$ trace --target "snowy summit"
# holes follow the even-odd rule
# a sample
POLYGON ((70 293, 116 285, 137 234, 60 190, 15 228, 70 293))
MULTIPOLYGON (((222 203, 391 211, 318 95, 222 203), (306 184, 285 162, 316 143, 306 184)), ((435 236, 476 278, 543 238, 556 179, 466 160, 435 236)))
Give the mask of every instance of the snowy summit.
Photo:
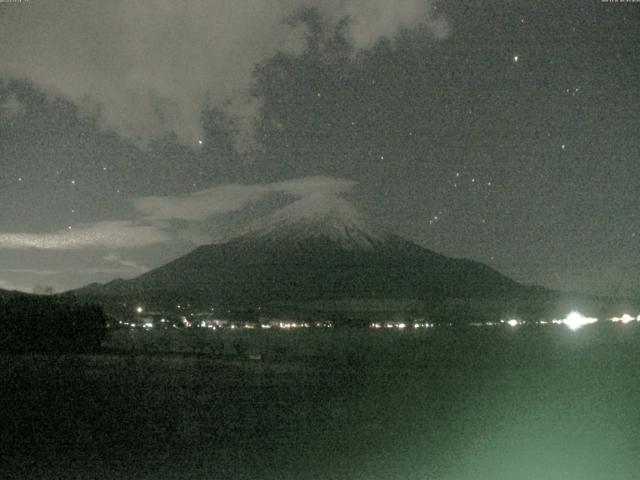
POLYGON ((253 223, 249 230, 242 238, 246 240, 257 240, 299 242, 310 239, 324 239, 338 244, 344 249, 371 249, 390 239, 391 236, 376 226, 360 212, 348 201, 338 195, 322 193, 309 195, 279 210, 268 216, 253 223))

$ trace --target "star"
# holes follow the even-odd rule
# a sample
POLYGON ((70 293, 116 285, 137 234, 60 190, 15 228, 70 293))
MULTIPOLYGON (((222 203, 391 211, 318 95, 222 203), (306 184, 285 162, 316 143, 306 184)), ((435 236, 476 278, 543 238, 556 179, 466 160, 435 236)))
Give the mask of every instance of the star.
POLYGON ((203 140, 201 139, 199 139, 198 142, 199 145, 203 145, 203 140))
POLYGON ((513 58, 513 60, 516 64, 519 60, 519 56, 518 55, 514 55, 513 58))

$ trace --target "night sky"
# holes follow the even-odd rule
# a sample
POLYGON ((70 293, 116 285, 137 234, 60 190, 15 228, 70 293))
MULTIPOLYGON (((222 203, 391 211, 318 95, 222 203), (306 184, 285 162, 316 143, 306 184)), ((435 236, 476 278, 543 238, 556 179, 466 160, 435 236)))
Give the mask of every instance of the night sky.
POLYGON ((31 290, 37 285, 49 285, 60 291, 94 282, 136 276, 218 238, 221 231, 314 192, 338 192, 379 223, 420 244, 443 254, 482 261, 516 280, 571 291, 638 295, 640 286, 640 3, 591 0, 542 1, 428 2, 421 0, 357 0, 81 1, 33 0, 0 4, 0 288, 31 290))

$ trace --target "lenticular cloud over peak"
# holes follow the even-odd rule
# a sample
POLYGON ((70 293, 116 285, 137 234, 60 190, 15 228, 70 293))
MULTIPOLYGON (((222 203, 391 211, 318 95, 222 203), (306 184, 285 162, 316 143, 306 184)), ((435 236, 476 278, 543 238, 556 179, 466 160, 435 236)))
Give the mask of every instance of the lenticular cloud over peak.
POLYGON ((305 23, 294 20, 301 11, 313 9, 332 32, 339 25, 348 25, 343 36, 357 50, 367 49, 383 38, 391 39, 401 30, 424 25, 434 38, 444 38, 448 32, 447 21, 434 15, 429 1, 423 0, 228 0, 205 1, 151 0, 73 1, 50 0, 2 9, 0 17, 0 80, 24 79, 49 94, 72 102, 82 113, 97 117, 103 127, 143 146, 158 137, 173 136, 182 144, 196 147, 203 136, 202 114, 213 109, 222 110, 235 133, 239 151, 250 150, 254 141, 254 126, 261 107, 261 99, 252 95, 255 67, 278 53, 297 56, 307 48, 308 29, 305 23))

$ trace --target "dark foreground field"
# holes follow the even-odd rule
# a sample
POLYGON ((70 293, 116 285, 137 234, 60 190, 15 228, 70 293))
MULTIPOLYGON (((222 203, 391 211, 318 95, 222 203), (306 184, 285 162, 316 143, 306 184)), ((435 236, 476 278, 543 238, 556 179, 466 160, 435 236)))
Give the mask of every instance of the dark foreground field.
MULTIPOLYGON (((157 353, 138 338, 130 340, 138 352, 63 356, 27 355, 0 355, 0 479, 331 479, 394 480, 417 479, 472 480, 634 480, 640 471, 640 328, 636 325, 597 325, 575 332, 558 326, 510 331, 505 328, 464 331, 444 328, 420 332, 359 332, 334 330, 299 332, 235 332, 239 340, 262 353, 263 360, 249 360, 246 356, 222 355, 220 338, 199 339, 198 353, 157 353)), ((126 345, 126 337, 115 343, 121 348, 126 345)), ((162 345, 170 350, 171 340, 164 339, 162 345)))

